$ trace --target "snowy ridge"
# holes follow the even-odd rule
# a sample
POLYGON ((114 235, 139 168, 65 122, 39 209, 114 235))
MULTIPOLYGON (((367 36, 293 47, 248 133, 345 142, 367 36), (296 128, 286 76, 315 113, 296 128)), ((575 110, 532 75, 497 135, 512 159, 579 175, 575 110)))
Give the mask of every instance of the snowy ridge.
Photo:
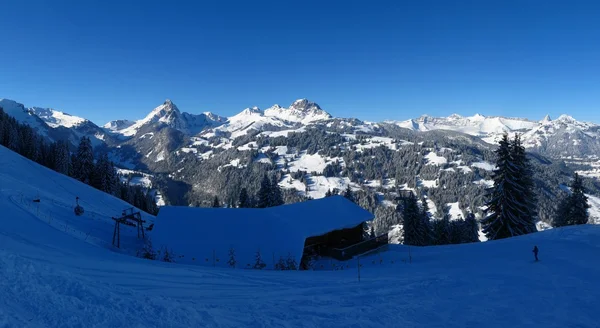
POLYGON ((80 117, 74 116, 54 109, 48 108, 33 107, 29 109, 29 111, 43 120, 51 127, 55 128, 61 126, 68 128, 74 127, 82 124, 88 121, 80 117))
POLYGON ((548 115, 539 121, 532 121, 527 119, 486 116, 478 114, 468 117, 464 117, 456 114, 446 117, 433 117, 425 115, 418 118, 404 121, 387 121, 391 123, 415 131, 449 130, 459 132, 478 137, 486 142, 494 144, 507 132, 510 136, 521 132, 523 144, 529 148, 536 148, 543 147, 549 143, 561 143, 563 138, 567 140, 564 146, 566 153, 569 146, 586 145, 590 143, 597 144, 600 137, 600 125, 578 121, 569 115, 562 115, 554 121, 548 115))
POLYGON ((115 120, 107 123, 102 127, 108 130, 115 132, 121 130, 123 130, 135 124, 135 122, 134 121, 126 120, 115 120))
POLYGON ((321 109, 319 105, 306 99, 298 99, 288 108, 281 107, 277 104, 265 110, 264 115, 278 118, 286 121, 297 122, 304 124, 308 124, 315 121, 327 120, 333 118, 330 114, 321 109))
POLYGON ((127 126, 126 124, 122 125, 127 127, 112 131, 125 136, 134 136, 142 127, 156 123, 163 123, 175 129, 180 130, 191 135, 196 134, 208 127, 222 123, 225 119, 212 113, 204 113, 197 115, 181 112, 178 108, 171 100, 167 99, 163 104, 154 109, 144 118, 135 122, 134 124, 127 126))
POLYGON ((39 133, 44 136, 48 136, 48 125, 44 121, 28 110, 26 109, 24 105, 12 100, 6 99, 0 99, 0 106, 4 111, 7 114, 11 116, 21 123, 29 125, 31 127, 39 133))

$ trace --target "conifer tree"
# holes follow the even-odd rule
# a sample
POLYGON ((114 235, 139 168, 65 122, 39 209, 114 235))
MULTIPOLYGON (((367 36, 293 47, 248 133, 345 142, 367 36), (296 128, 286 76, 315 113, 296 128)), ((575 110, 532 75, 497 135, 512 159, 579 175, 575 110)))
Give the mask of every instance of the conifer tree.
POLYGON ((237 203, 237 207, 242 208, 247 208, 251 207, 251 206, 248 194, 246 188, 242 188, 240 191, 239 198, 237 203))
POLYGON ((479 225, 473 213, 468 213, 466 218, 465 221, 464 238, 464 242, 468 243, 471 242, 479 242, 479 225))
POLYGON ((419 246, 426 246, 428 239, 428 233, 427 228, 424 224, 423 217, 418 205, 416 197, 411 192, 408 197, 404 198, 404 203, 402 207, 404 224, 403 234, 404 232, 404 244, 419 246))
POLYGON ((75 156, 74 167, 74 178, 87 184, 91 184, 92 174, 94 170, 94 156, 90 138, 82 137, 75 156))
POLYGON ((257 208, 265 208, 270 207, 271 203, 271 183, 268 178, 266 174, 265 174, 262 181, 261 182, 260 188, 257 195, 257 208))
POLYGON ((488 190, 487 215, 482 221, 483 231, 490 240, 505 238, 535 232, 535 211, 532 175, 524 149, 518 136, 511 143, 506 133, 499 142, 499 148, 495 151, 496 157, 496 168, 493 172, 492 177, 494 181, 494 186, 488 190))
POLYGON ((215 208, 220 208, 221 206, 220 202, 218 198, 219 197, 215 195, 213 200, 212 207, 215 208))
POLYGON ((63 141, 59 141, 54 145, 53 149, 54 157, 53 166, 52 168, 56 171, 62 174, 67 175, 69 174, 70 166, 70 158, 71 160, 69 149, 67 143, 63 141))
POLYGON ((584 192, 582 181, 578 174, 576 172, 571 187, 570 194, 563 198, 559 203, 557 212, 553 222, 553 227, 560 227, 570 225, 588 224, 589 216, 588 210, 590 206, 588 202, 588 198, 584 192))
POLYGON ((281 189, 278 184, 278 180, 276 175, 272 177, 270 188, 270 207, 275 206, 283 205, 284 203, 281 189))
POLYGON ((435 220, 433 223, 433 227, 434 245, 445 245, 450 243, 450 221, 448 215, 444 215, 441 219, 435 220))
POLYGON ((356 203, 354 195, 350 186, 350 184, 348 184, 343 196, 349 200, 356 203))

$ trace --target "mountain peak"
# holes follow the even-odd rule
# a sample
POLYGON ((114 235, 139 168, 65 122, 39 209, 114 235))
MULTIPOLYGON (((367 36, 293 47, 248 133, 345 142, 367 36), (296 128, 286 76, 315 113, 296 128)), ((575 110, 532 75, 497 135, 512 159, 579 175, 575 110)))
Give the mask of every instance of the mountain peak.
POLYGON ((298 99, 291 104, 290 109, 305 109, 303 110, 314 109, 321 110, 320 106, 314 102, 308 100, 308 99, 302 98, 304 99, 298 99))
POLYGON ((319 105, 307 99, 298 99, 291 104, 289 108, 284 108, 276 104, 264 111, 264 116, 275 117, 287 121, 307 124, 314 121, 330 119, 333 116, 321 109, 319 105))
POLYGON ((541 123, 543 124, 544 123, 548 123, 552 121, 550 116, 548 115, 547 115, 542 119, 541 123))
POLYGON ((572 116, 565 114, 563 114, 558 117, 557 121, 566 122, 576 122, 576 121, 572 116))
POLYGON ((61 126, 68 128, 80 125, 88 121, 86 119, 68 114, 64 112, 49 108, 33 107, 28 109, 30 113, 34 114, 40 118, 50 126, 54 128, 61 126))
POLYGON ((246 115, 257 114, 263 114, 263 112, 259 107, 255 106, 251 107, 249 107, 244 109, 240 114, 246 115))

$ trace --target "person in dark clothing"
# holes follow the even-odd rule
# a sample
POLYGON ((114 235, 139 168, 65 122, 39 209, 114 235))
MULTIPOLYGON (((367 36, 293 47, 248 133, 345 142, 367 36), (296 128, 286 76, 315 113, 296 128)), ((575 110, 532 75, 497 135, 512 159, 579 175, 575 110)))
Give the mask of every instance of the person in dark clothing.
POLYGON ((535 261, 538 261, 538 254, 539 250, 537 246, 534 246, 533 252, 535 257, 535 261))

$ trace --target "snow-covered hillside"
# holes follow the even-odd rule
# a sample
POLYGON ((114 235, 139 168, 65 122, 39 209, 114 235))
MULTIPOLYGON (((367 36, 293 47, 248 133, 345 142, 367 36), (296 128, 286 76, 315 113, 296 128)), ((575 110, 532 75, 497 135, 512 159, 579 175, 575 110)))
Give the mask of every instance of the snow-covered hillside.
POLYGON ((69 128, 79 125, 85 122, 86 120, 80 117, 74 116, 54 109, 48 108, 33 107, 28 110, 32 113, 36 115, 47 123, 51 127, 56 127, 61 126, 69 128))
POLYGON ((2 108, 5 113, 15 118, 18 122, 23 123, 28 125, 32 128, 39 134, 43 136, 48 136, 48 126, 44 122, 44 121, 28 110, 23 105, 12 100, 6 99, 0 99, 0 108, 2 108))
MULTIPOLYGON (((483 243, 418 248, 391 244, 388 250, 361 258, 360 283, 355 259, 345 263, 321 262, 315 271, 265 271, 217 268, 144 260, 121 253, 101 242, 112 238, 111 215, 119 214, 126 204, 78 182, 46 169, 0 147, 0 204, 2 208, 0 231, 0 327, 337 327, 508 327, 596 327, 598 320, 600 262, 594 260, 600 250, 600 226, 591 225, 554 229, 526 236, 483 243), (88 216, 74 217, 72 209, 75 195, 81 197, 88 216), (533 262, 531 251, 534 244, 540 248, 540 263, 533 262), (31 201, 40 198, 39 204, 31 201)), ((131 241, 131 247, 138 238, 126 228, 122 228, 122 239, 131 241)))

